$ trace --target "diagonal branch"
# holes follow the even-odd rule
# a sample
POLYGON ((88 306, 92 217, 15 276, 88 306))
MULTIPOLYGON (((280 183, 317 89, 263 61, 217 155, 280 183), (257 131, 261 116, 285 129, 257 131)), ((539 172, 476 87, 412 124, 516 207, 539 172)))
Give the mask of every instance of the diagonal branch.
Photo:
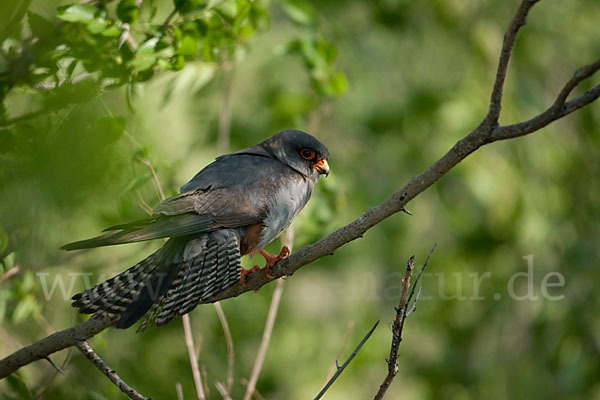
POLYGON ((76 343, 77 347, 86 358, 91 362, 105 375, 125 394, 130 398, 134 400, 148 400, 150 399, 142 395, 130 386, 109 366, 98 356, 87 342, 86 340, 81 340, 76 343))
MULTIPOLYGON (((266 284, 280 277, 291 275, 300 268, 325 256, 331 255, 340 247, 363 236, 368 230, 385 219, 403 210, 407 203, 431 186, 455 166, 480 147, 495 141, 514 138, 532 133, 565 116, 595 101, 600 95, 600 84, 569 101, 562 102, 584 80, 592 76, 600 67, 597 62, 585 67, 570 80, 561 91, 554 105, 530 120, 506 126, 498 126, 494 119, 486 116, 480 125, 459 141, 442 157, 418 176, 414 177, 404 186, 380 204, 370 208, 365 213, 349 224, 338 229, 326 237, 305 247, 276 264, 272 269, 270 276, 258 271, 247 276, 245 285, 239 283, 209 301, 210 303, 239 295, 249 291, 256 291, 266 284)), ((115 320, 98 317, 47 337, 14 353, 0 361, 0 379, 21 367, 55 352, 76 344, 75 332, 83 331, 90 336, 80 335, 87 339, 113 324, 115 320)), ((491 102, 498 108, 506 72, 502 72, 504 63, 508 64, 509 55, 501 58, 494 88, 498 94, 492 95, 491 102)), ((528 10, 539 0, 523 0, 519 9, 527 11, 523 14, 518 12, 512 21, 509 28, 514 26, 519 20, 523 22, 528 10)), ((496 115, 494 110, 491 115, 496 115)))
POLYGON ((500 56, 495 80, 492 92, 489 106, 489 110, 484 123, 490 126, 497 125, 500 114, 503 91, 508 69, 509 63, 513 50, 517 35, 521 27, 525 25, 527 16, 530 10, 539 0, 524 0, 521 4, 516 14, 510 24, 504 36, 503 44, 500 56))
MULTIPOLYGON (((338 366, 336 372, 331 378, 325 385, 315 398, 315 400, 321 399, 325 393, 337 379, 341 374, 358 353, 362 347, 370 337, 374 331, 377 327, 380 321, 378 320, 369 331, 354 350, 347 360, 340 366, 338 366)), ((336 363, 337 366, 337 360, 336 363)))

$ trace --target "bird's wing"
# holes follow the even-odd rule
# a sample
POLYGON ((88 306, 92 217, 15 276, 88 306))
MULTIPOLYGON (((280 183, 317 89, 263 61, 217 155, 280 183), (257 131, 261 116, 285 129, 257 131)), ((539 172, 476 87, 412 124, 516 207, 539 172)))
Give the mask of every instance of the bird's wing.
POLYGON ((246 226, 265 220, 278 189, 285 183, 287 168, 276 160, 256 154, 235 154, 221 157, 201 171, 187 184, 182 187, 183 192, 160 203, 153 211, 153 215, 147 218, 108 228, 105 233, 97 237, 68 244, 61 248, 71 250, 112 245, 170 237, 189 235, 213 231, 222 228, 233 228, 246 226))
POLYGON ((118 225, 105 230, 106 233, 93 238, 67 244, 61 247, 63 250, 72 250, 105 246, 136 242, 162 238, 189 235, 213 230, 215 223, 209 216, 192 213, 184 213, 177 215, 154 215, 144 219, 125 224, 118 225))
POLYGON ((233 228, 245 226, 264 221, 274 203, 279 190, 284 190, 289 184, 290 174, 295 174, 291 169, 275 159, 254 153, 237 153, 220 157, 214 162, 198 173, 192 180, 182 187, 182 193, 162 202, 154 209, 154 213, 166 215, 174 215, 183 212, 192 212, 202 215, 208 215, 219 227, 233 228))

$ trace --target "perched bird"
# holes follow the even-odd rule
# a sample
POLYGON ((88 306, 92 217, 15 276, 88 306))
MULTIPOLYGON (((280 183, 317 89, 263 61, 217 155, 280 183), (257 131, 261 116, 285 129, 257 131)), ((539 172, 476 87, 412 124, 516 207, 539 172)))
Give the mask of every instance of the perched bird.
POLYGON ((244 282, 246 275, 259 267, 247 271, 241 267, 240 257, 247 254, 251 256, 261 253, 266 259, 266 274, 275 263, 290 254, 285 245, 279 255, 270 255, 262 249, 277 237, 288 227, 310 198, 315 183, 321 176, 329 173, 327 148, 311 135, 297 130, 283 130, 257 145, 235 153, 221 156, 194 176, 192 180, 181 187, 181 193, 160 203, 148 218, 111 227, 101 236, 68 244, 61 248, 68 250, 89 248, 164 238, 169 238, 162 248, 126 271, 73 297, 73 305, 82 313, 95 313, 119 316, 116 328, 128 328, 148 313, 144 326, 156 315, 156 325, 160 326, 189 312, 199 304, 207 302, 240 281, 244 282))

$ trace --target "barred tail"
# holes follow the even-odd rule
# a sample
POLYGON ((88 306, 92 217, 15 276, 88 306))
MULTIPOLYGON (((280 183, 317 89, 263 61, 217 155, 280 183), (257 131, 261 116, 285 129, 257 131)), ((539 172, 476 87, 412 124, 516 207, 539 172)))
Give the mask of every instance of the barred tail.
POLYGON ((181 316, 189 312, 199 304, 210 301, 214 296, 239 282, 241 270, 238 234, 234 230, 221 230, 190 239, 176 238, 170 240, 159 250, 131 268, 112 278, 92 288, 73 296, 73 305, 82 313, 98 313, 121 316, 115 327, 123 329, 128 328, 150 311, 149 315, 140 328, 143 329, 157 313, 156 325, 160 326, 169 322, 176 316, 181 316))

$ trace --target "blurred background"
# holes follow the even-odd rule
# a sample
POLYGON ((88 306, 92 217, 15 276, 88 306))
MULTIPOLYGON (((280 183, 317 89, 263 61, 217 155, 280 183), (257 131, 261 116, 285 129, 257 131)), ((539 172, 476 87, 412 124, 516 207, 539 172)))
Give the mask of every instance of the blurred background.
MULTIPOLYGON (((61 244, 93 236, 108 226, 141 217, 161 200, 153 173, 168 197, 219 154, 248 147, 285 128, 304 129, 319 138, 330 150, 331 175, 317 184, 314 197, 295 223, 295 249, 318 240, 380 202, 434 162, 481 121, 486 111, 503 35, 520 2, 484 0, 264 1, 142 1, 91 2, 82 5, 52 0, 4 0, 7 18, 1 23, 0 118, 0 357, 88 317, 74 314, 68 297, 129 267, 163 244, 159 241, 70 253, 59 250, 61 244)), ((396 215, 374 227, 364 237, 303 268, 284 284, 283 297, 257 389, 265 399, 313 399, 335 368, 335 360, 344 361, 374 323, 381 319, 379 328, 324 398, 331 399, 372 399, 386 373, 393 321, 406 261, 413 253, 420 265, 436 242, 416 312, 407 321, 400 349, 400 371, 387 396, 391 399, 600 399, 600 260, 600 103, 595 103, 533 135, 481 148, 407 206, 414 216, 396 215)), ((500 123, 509 124, 528 119, 545 109, 577 68, 598 59, 600 6, 596 0, 544 0, 534 7, 518 39, 509 72, 500 123)), ((154 399, 177 399, 175 385, 181 383, 186 400, 196 397, 180 319, 161 328, 106 330, 90 342, 101 357, 133 387, 154 399)), ((0 382, 0 399, 111 399, 125 396, 74 349, 51 357, 66 373, 59 376, 47 362, 39 361, 21 369, 18 375, 0 382)), ((233 398, 241 398, 257 353, 275 283, 222 303, 235 343, 233 398)), ((214 382, 227 380, 227 350, 222 328, 213 305, 201 305, 190 314, 200 361, 211 399, 221 399, 214 382)), ((281 245, 277 240, 267 249, 275 253, 281 245)))

